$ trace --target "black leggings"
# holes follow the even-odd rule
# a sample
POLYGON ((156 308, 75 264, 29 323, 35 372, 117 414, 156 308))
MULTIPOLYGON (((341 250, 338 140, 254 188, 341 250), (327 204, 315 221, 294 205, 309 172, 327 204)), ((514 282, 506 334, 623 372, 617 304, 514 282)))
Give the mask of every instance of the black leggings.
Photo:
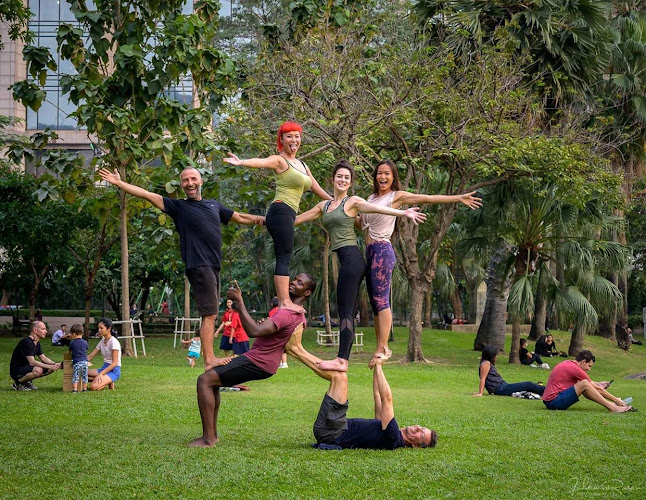
POLYGON ((294 240, 294 223, 296 215, 295 211, 287 204, 280 202, 275 202, 271 204, 267 213, 265 222, 267 229, 273 240, 276 262, 274 275, 285 276, 289 276, 289 266, 292 257, 294 240))
POLYGON ((356 246, 347 246, 337 249, 336 252, 340 262, 339 275, 337 285, 337 305, 339 320, 339 344, 338 357, 348 360, 350 356, 352 346, 354 339, 354 320, 357 308, 357 301, 360 283, 365 274, 365 262, 358 247, 356 246))

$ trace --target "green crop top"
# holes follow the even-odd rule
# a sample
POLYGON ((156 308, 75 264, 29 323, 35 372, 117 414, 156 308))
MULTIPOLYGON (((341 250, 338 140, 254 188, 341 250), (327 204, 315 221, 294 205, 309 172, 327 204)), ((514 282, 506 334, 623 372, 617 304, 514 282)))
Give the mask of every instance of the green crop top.
POLYGON ((343 209, 348 198, 347 195, 333 211, 327 212, 331 201, 325 203, 321 220, 323 226, 330 236, 331 246, 331 250, 337 250, 340 248, 348 246, 357 246, 357 242, 356 235, 354 231, 354 224, 355 218, 347 215, 343 209))
POLYGON ((303 193, 311 187, 312 183, 310 176, 294 167, 287 159, 288 169, 281 173, 275 173, 276 187, 276 192, 273 202, 279 200, 291 207, 298 214, 300 201, 303 193))

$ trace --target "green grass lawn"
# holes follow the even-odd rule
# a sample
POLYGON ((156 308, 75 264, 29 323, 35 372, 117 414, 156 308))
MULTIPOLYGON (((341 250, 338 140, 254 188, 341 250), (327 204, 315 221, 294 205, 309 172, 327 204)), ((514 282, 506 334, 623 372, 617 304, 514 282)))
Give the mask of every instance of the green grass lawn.
MULTIPOLYGON (((400 425, 421 424, 437 430, 440 438, 435 449, 401 449, 394 451, 321 451, 312 449, 312 424, 328 384, 290 357, 289 368, 264 381, 249 382, 250 393, 223 392, 219 426, 220 443, 212 449, 188 449, 185 444, 202 433, 195 395, 195 380, 200 371, 186 366, 185 351, 172 349, 172 337, 148 339, 146 358, 123 359, 123 376, 114 392, 76 394, 62 393, 62 371, 36 382, 40 391, 16 392, 10 389, 9 360, 17 338, 0 338, 0 368, 6 376, 0 391, 0 497, 5 498, 257 498, 605 498, 646 498, 646 381, 623 379, 629 374, 646 371, 646 346, 635 346, 625 353, 603 338, 589 337, 585 344, 598 358, 590 374, 593 380, 616 379, 610 390, 619 397, 631 396, 641 412, 615 415, 584 399, 566 412, 548 412, 541 402, 494 396, 475 398, 479 353, 471 351, 474 335, 425 329, 424 350, 430 365, 406 365, 394 360, 384 368, 394 394, 395 414, 400 425)), ((371 373, 366 364, 374 345, 373 329, 365 329, 366 352, 352 356, 350 370, 350 417, 372 417, 371 373)), ((507 364, 504 353, 497 362, 500 373, 509 382, 547 380, 549 371, 507 364)), ((323 358, 333 358, 334 350, 316 349, 313 329, 306 332, 305 347, 323 358)), ((393 360, 401 359, 406 349, 407 332, 397 328, 393 360)), ((64 348, 51 347, 46 339, 44 353, 60 360, 64 348)), ((557 348, 567 349, 569 335, 556 332, 557 348)))

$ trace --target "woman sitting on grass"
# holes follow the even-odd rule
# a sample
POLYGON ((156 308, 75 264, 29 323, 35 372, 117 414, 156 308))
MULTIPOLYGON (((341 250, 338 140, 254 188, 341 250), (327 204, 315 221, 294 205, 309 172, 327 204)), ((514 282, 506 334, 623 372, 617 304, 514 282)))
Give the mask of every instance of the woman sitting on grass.
POLYGON ((483 349, 479 367, 480 378, 479 391, 472 396, 483 396, 483 392, 486 387, 488 393, 501 396, 511 396, 514 392, 526 391, 542 395, 546 387, 529 381, 510 384, 504 381, 504 380, 497 371, 495 367, 495 361, 497 356, 500 351, 498 347, 491 345, 487 345, 483 349))
POLYGON ((92 369, 87 372, 90 382, 89 390, 96 391, 101 390, 107 387, 114 390, 114 382, 121 377, 121 347, 119 341, 112 334, 112 321, 108 318, 102 318, 98 324, 98 333, 101 338, 97 346, 88 356, 88 360, 92 360, 100 351, 104 362, 100 369, 92 369))

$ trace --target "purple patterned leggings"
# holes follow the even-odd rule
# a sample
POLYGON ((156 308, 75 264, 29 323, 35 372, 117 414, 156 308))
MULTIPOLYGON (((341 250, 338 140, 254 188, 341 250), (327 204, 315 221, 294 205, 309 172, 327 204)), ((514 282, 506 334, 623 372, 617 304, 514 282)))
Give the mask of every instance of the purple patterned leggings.
POLYGON ((396 261, 394 249, 389 241, 375 241, 366 247, 367 266, 366 275, 367 288, 373 312, 376 316, 379 311, 391 308, 389 300, 391 286, 392 274, 396 261))

